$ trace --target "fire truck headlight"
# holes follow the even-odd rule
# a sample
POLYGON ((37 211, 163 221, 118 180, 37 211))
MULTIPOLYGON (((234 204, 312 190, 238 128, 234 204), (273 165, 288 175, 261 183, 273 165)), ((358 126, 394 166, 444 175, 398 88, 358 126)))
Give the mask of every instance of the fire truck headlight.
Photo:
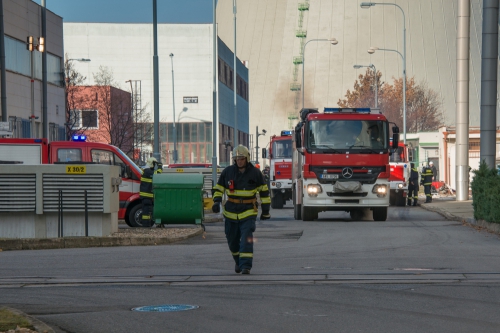
POLYGON ((372 190, 372 194, 373 193, 377 194, 377 197, 385 197, 387 194, 387 185, 378 184, 374 185, 374 186, 372 190))
POLYGON ((321 185, 317 184, 309 184, 307 187, 307 192, 310 197, 317 197, 318 194, 322 193, 322 189, 321 185))
POLYGON ((401 189, 405 186, 404 185, 403 183, 398 183, 398 188, 401 189))
POLYGON ((276 182, 276 186, 277 188, 281 188, 282 184, 280 182, 276 182))

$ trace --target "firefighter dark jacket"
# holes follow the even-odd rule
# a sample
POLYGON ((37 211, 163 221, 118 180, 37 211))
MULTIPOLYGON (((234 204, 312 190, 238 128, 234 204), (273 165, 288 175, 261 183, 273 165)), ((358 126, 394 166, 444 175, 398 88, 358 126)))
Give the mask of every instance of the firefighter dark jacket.
POLYGON ((224 192, 227 196, 228 200, 225 204, 223 214, 228 220, 239 221, 252 217, 256 217, 258 213, 254 206, 257 192, 259 192, 262 205, 262 213, 266 215, 269 214, 271 200, 270 199, 268 187, 260 170, 255 167, 250 163, 248 163, 244 173, 240 173, 236 164, 226 167, 221 174, 217 184, 212 191, 212 196, 215 203, 221 203, 223 198, 224 192), (242 203, 243 199, 246 203, 242 203))
POLYGON ((160 168, 155 171, 153 168, 147 168, 143 170, 141 178, 140 189, 140 198, 149 198, 153 199, 152 182, 153 175, 156 174, 162 173, 160 168))

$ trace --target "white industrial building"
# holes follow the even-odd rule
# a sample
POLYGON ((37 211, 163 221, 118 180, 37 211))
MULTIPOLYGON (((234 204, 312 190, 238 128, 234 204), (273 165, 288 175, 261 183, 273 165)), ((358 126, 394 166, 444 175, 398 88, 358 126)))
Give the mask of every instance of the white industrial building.
MULTIPOLYGON (((173 126, 175 120, 177 132, 178 163, 212 163, 213 73, 213 24, 158 24, 159 98, 160 136, 162 161, 169 164, 173 162, 173 126)), ((70 59, 90 59, 90 62, 74 62, 76 70, 87 77, 86 84, 92 85, 94 81, 93 75, 99 72, 101 66, 112 70, 116 86, 124 90, 132 91, 135 98, 140 100, 140 106, 150 112, 153 121, 154 96, 153 91, 153 61, 154 49, 152 24, 82 23, 64 23, 64 34, 65 52, 70 59)), ((218 162, 224 164, 228 162, 233 142, 235 122, 234 88, 233 79, 234 55, 222 41, 217 39, 217 59, 218 153, 218 162)), ((249 85, 248 70, 238 58, 237 65, 237 98, 236 102, 239 144, 249 145, 249 100, 248 89, 249 85)))

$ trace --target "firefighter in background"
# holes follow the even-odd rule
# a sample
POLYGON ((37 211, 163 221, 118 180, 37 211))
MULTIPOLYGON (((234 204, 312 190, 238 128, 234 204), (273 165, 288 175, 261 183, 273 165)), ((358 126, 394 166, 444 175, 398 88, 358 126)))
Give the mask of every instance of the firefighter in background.
POLYGON ((140 197, 142 200, 142 208, 141 223, 143 227, 149 227, 153 226, 152 216, 153 198, 154 198, 152 188, 152 179, 154 174, 161 173, 162 169, 157 166, 161 166, 154 157, 150 157, 147 161, 147 168, 144 169, 142 173, 140 187, 140 197))
POLYGON ((260 218, 262 220, 270 219, 270 203, 269 190, 262 173, 249 162, 250 158, 248 148, 242 145, 238 145, 233 151, 233 156, 234 164, 227 167, 223 170, 217 184, 213 187, 212 196, 214 203, 211 210, 215 213, 219 213, 223 195, 227 194, 227 200, 224 207, 223 214, 225 218, 225 233, 229 248, 235 262, 235 273, 249 274, 252 267, 253 257, 253 233, 256 228, 256 220, 258 213, 258 206, 256 195, 259 192, 262 203, 262 212, 260 218))
POLYGON ((421 183, 424 187, 424 192, 426 196, 426 200, 425 203, 429 203, 432 202, 431 188, 432 184, 433 174, 432 169, 428 166, 424 168, 424 169, 421 176, 421 183))
POLYGON ((408 190, 408 195, 407 202, 408 206, 412 206, 412 198, 413 200, 413 206, 417 206, 418 198, 418 180, 419 176, 418 169, 416 168, 414 163, 410 163, 411 168, 410 173, 409 183, 408 190))

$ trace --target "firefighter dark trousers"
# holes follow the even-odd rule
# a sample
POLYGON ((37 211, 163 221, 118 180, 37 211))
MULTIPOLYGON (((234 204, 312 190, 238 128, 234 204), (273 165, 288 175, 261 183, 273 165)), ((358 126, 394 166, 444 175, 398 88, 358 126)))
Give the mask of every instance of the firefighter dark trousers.
POLYGON ((255 232, 256 226, 256 218, 252 217, 238 222, 225 220, 225 233, 229 248, 234 259, 235 263, 239 265, 240 269, 252 269, 253 253, 253 232, 255 232))
POLYGON ((416 206, 418 201, 418 187, 410 184, 408 187, 408 196, 407 201, 408 199, 408 205, 411 205, 413 199, 413 206, 416 206))
POLYGON ((426 201, 424 202, 432 202, 431 187, 431 185, 424 185, 424 192, 426 196, 426 201))
POLYGON ((153 203, 152 199, 148 198, 143 198, 142 201, 142 208, 141 223, 143 227, 151 227, 152 225, 152 211, 153 203))

